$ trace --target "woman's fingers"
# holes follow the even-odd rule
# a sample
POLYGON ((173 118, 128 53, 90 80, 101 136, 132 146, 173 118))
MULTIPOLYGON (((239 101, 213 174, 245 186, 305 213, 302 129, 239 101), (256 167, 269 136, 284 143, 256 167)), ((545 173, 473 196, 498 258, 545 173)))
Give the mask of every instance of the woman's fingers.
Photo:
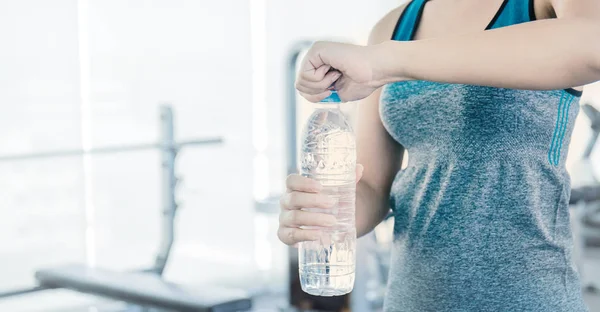
POLYGON ((340 99, 344 102, 360 100, 372 94, 375 90, 383 85, 381 75, 374 66, 374 60, 378 57, 377 50, 371 46, 367 46, 330 42, 316 42, 305 55, 297 78, 297 88, 305 98, 312 102, 317 102, 327 97, 323 93, 334 83, 340 99), (338 73, 342 73, 337 78, 333 75, 338 73))
POLYGON ((322 185, 318 181, 296 174, 290 174, 286 180, 286 188, 288 192, 292 191, 296 191, 313 193, 317 193, 322 190, 322 185))
MULTIPOLYGON (((279 217, 279 223, 278 238, 284 243, 288 245, 297 247, 300 242, 320 240, 323 233, 323 231, 337 224, 337 219, 335 215, 328 213, 339 204, 337 200, 322 192, 324 187, 318 181, 296 174, 291 174, 286 180, 287 193, 280 200, 281 211, 279 217)), ((357 183, 362 177, 363 173, 363 166, 357 163, 356 170, 356 179, 357 183)))
POLYGON ((285 210, 281 212, 279 219, 280 226, 287 227, 297 228, 308 227, 330 227, 336 224, 336 217, 332 215, 321 213, 311 212, 299 210, 285 210))
POLYGON ((327 65, 316 65, 319 67, 313 67, 313 63, 309 60, 307 60, 307 63, 301 68, 298 76, 298 80, 301 80, 313 82, 318 82, 322 81, 331 68, 331 66, 327 65))
POLYGON ((300 242, 307 241, 315 241, 320 239, 320 232, 317 230, 307 230, 296 228, 280 227, 278 231, 278 238, 284 243, 288 245, 294 245, 300 242))
POLYGON ((307 193, 301 192, 293 191, 287 193, 281 197, 280 203, 282 208, 290 210, 296 209, 309 208, 320 208, 324 209, 333 208, 336 203, 336 200, 324 194, 307 193))
POLYGON ((315 103, 317 103, 330 96, 331 94, 331 90, 330 92, 329 90, 322 93, 314 95, 307 94, 302 92, 299 92, 301 96, 308 100, 309 101, 315 103))
POLYGON ((337 71, 331 71, 326 74, 322 80, 316 82, 303 79, 297 80, 296 85, 297 90, 306 94, 313 95, 322 93, 328 90, 331 90, 336 81, 341 77, 341 73, 337 71))

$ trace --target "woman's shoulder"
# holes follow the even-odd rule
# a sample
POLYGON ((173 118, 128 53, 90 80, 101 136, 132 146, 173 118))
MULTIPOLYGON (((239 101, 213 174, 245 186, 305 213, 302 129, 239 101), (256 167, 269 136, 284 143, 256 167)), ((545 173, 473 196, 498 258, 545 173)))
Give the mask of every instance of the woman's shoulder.
POLYGON ((389 12, 378 21, 372 29, 369 38, 369 44, 377 44, 391 39, 391 37, 396 27, 402 13, 410 1, 409 1, 394 9, 389 12))

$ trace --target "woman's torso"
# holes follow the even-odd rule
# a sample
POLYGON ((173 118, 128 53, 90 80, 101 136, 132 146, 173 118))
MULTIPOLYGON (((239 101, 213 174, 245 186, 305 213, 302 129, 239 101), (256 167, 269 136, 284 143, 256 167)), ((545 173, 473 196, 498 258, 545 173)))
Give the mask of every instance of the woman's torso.
MULTIPOLYGON (((415 81, 389 84, 382 91, 380 108, 382 120, 390 135, 408 150, 409 166, 398 174, 392 187, 391 200, 395 216, 395 239, 386 305, 388 311, 585 311, 579 289, 579 281, 571 260, 572 241, 569 222, 568 201, 570 185, 565 163, 570 136, 578 109, 578 92, 573 90, 535 91, 506 89, 467 85, 415 81)), ((427 32, 436 33, 436 26, 426 27, 424 23, 435 23, 434 15, 423 14, 425 0, 413 0, 405 9, 394 33, 394 40, 413 40, 419 36, 428 37, 427 32)), ((496 3, 496 12, 490 12, 487 23, 482 28, 490 29, 532 21, 535 17, 530 0, 506 0, 496 3)), ((481 23, 478 18, 465 18, 467 24, 481 23)))

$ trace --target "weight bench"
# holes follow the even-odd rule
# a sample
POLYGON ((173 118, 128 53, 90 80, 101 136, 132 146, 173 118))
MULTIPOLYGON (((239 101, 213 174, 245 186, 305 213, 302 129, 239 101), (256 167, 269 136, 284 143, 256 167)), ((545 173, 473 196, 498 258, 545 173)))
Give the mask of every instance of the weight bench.
POLYGON ((596 202, 600 202, 600 188, 599 184, 594 186, 585 186, 577 188, 572 189, 569 204, 576 204, 582 201, 588 203, 596 202))
POLYGON ((184 312, 200 312, 245 311, 251 309, 251 302, 244 291, 227 288, 211 287, 190 288, 182 287, 164 280, 159 276, 151 273, 133 272, 126 273, 86 267, 81 265, 65 265, 63 266, 40 270, 34 274, 40 286, 48 288, 61 288, 73 290, 78 292, 91 294, 145 306, 159 307, 165 309, 184 312))
POLYGON ((86 153, 113 153, 157 148, 161 150, 162 178, 162 193, 161 240, 154 266, 146 270, 134 272, 119 272, 79 265, 65 265, 39 270, 34 274, 39 284, 31 289, 18 290, 0 294, 0 298, 12 297, 50 289, 67 289, 79 292, 118 300, 142 306, 181 312, 229 312, 246 311, 251 308, 251 299, 243 290, 210 286, 192 288, 179 286, 163 279, 162 275, 168 261, 174 240, 174 230, 177 205, 175 198, 177 180, 175 166, 177 153, 181 147, 189 145, 204 145, 222 143, 220 138, 205 139, 175 142, 172 109, 164 105, 161 109, 161 141, 155 144, 98 148, 86 151, 79 150, 5 157, 0 157, 0 161, 10 161, 54 157, 76 156, 86 153))

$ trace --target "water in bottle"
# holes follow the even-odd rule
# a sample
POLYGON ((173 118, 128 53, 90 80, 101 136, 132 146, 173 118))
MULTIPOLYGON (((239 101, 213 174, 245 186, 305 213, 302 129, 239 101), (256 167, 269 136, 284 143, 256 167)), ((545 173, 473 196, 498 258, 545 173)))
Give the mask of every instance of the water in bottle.
POLYGON ((355 276, 355 249, 356 245, 355 212, 356 162, 356 147, 355 138, 352 128, 339 107, 339 98, 335 92, 324 103, 314 104, 316 107, 306 124, 303 132, 300 158, 301 174, 318 181, 323 185, 323 192, 336 200, 337 204, 331 209, 308 208, 304 210, 332 214, 338 219, 336 225, 330 228, 320 229, 322 234, 318 241, 304 242, 299 245, 299 270, 301 286, 304 291, 312 295, 325 296, 336 296, 349 293, 353 289, 355 276))

